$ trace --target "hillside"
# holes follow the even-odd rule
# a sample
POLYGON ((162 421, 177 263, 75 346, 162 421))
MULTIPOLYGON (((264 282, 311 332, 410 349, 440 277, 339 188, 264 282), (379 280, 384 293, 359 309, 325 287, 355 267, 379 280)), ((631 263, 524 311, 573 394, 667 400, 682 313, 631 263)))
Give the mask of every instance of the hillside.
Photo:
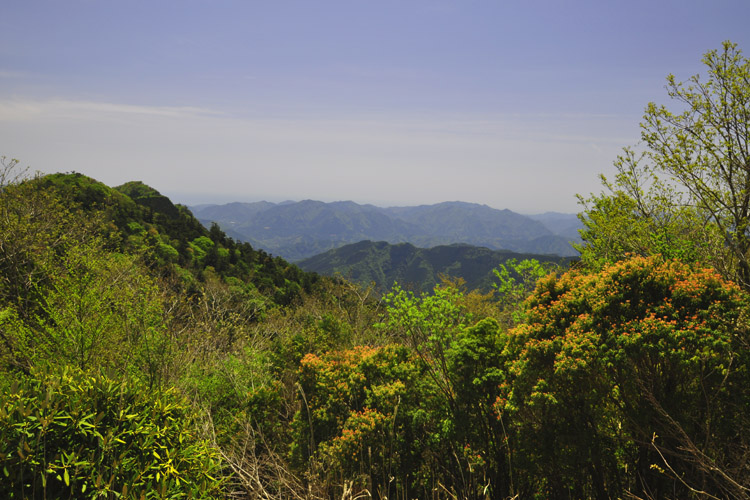
POLYGON ((215 275, 222 280, 242 285, 243 293, 263 296, 265 300, 282 304, 290 303, 304 288, 308 290, 319 277, 303 271, 280 258, 254 248, 249 244, 236 241, 217 227, 205 228, 186 206, 176 204, 153 188, 136 180, 113 188, 82 174, 67 174, 52 174, 34 180, 28 184, 28 189, 39 189, 68 202, 70 206, 81 210, 86 218, 99 222, 118 251, 129 254, 145 254, 152 268, 161 275, 178 281, 182 287, 195 288, 198 281, 204 280, 207 272, 215 275))
POLYGON ((499 210, 483 205, 459 202, 448 202, 431 205, 383 208, 370 205, 361 205, 350 201, 327 203, 310 200, 280 204, 263 202, 242 204, 208 205, 193 208, 197 217, 207 226, 214 222, 230 234, 259 248, 293 261, 301 260, 328 250, 364 240, 383 241, 393 244, 407 242, 420 247, 431 247, 459 243, 517 252, 576 256, 576 252, 568 242, 574 238, 569 233, 559 234, 545 226, 544 222, 507 210, 499 210))
POLYGON ((331 250, 299 262, 298 264, 302 269, 326 275, 339 275, 349 280, 365 285, 374 283, 378 290, 387 290, 396 282, 414 291, 429 292, 441 281, 440 276, 445 275, 464 279, 468 289, 489 290, 494 279, 492 271, 507 260, 533 258, 545 262, 560 261, 561 259, 545 255, 520 254, 508 251, 502 251, 462 244, 445 245, 428 248, 419 248, 409 243, 391 244, 384 242, 363 241, 331 250))

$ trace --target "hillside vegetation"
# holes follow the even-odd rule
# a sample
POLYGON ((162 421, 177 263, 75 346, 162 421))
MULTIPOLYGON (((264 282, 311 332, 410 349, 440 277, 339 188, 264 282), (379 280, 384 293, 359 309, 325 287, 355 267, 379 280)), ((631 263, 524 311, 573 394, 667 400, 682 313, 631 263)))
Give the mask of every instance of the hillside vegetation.
MULTIPOLYGON (((680 102, 679 114, 649 104, 644 121, 644 155, 627 150, 617 162, 618 176, 584 202, 581 260, 568 269, 534 259, 501 261, 494 270, 490 291, 472 290, 459 278, 447 277, 426 293, 410 291, 406 284, 395 284, 382 295, 346 280, 319 276, 227 236, 216 224, 207 229, 188 211, 138 181, 114 189, 81 174, 26 175, 15 160, 2 159, 0 184, 0 498, 38 499, 57 498, 406 499, 613 498, 747 499, 750 493, 750 239, 749 142, 750 62, 729 42, 704 57, 709 76, 682 84, 668 79, 669 95, 680 102)), ((411 251, 411 246, 361 243, 362 253, 411 251)), ((467 247, 437 248, 444 264, 467 247)))

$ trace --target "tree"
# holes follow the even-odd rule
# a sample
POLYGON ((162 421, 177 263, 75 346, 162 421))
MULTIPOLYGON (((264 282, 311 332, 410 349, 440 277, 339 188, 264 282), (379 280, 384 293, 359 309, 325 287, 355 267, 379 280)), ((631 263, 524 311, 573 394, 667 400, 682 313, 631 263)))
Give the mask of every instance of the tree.
POLYGON ((615 163, 618 173, 613 183, 602 177, 604 186, 611 193, 580 200, 586 209, 581 217, 586 227, 582 232, 584 243, 580 248, 584 261, 593 264, 616 260, 628 253, 643 255, 662 253, 670 256, 706 262, 716 268, 724 277, 734 280, 746 289, 750 289, 750 142, 750 60, 744 57, 737 45, 727 41, 720 50, 708 51, 702 59, 708 70, 706 79, 697 74, 684 82, 678 82, 673 74, 667 77, 667 94, 677 105, 674 111, 652 102, 646 107, 641 136, 644 149, 641 153, 628 147, 615 163))
MULTIPOLYGON (((470 306, 476 305, 475 298, 468 302, 466 295, 448 282, 435 288, 433 294, 414 295, 395 286, 384 299, 387 315, 380 328, 410 347, 424 375, 434 388, 434 406, 429 414, 430 418, 439 422, 432 436, 442 470, 433 480, 453 490, 459 498, 506 498, 514 494, 513 480, 509 475, 508 451, 503 421, 498 418, 493 405, 499 394, 499 388, 506 378, 503 371, 506 336, 497 320, 490 317, 482 318, 470 306)), ((514 281, 507 286, 523 286, 514 281)))

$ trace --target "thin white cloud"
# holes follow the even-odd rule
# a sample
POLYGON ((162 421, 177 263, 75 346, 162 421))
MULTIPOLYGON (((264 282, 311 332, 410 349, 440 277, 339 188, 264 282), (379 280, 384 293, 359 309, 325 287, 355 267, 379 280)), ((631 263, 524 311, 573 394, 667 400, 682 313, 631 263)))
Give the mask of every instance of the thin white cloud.
POLYGON ((0 104, 0 121, 22 121, 44 119, 61 119, 78 121, 84 119, 114 117, 118 115, 177 118, 189 118, 221 115, 221 113, 209 109, 193 107, 150 106, 90 101, 82 101, 55 99, 49 100, 8 99, 1 99, 0 104))

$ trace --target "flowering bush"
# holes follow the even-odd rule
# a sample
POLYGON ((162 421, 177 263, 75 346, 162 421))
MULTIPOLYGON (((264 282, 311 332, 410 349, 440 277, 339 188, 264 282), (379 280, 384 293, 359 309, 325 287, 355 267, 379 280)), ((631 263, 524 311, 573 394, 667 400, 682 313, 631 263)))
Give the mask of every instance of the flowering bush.
POLYGON ((714 490, 722 491, 724 480, 719 476, 736 467, 747 440, 736 441, 738 431, 749 424, 744 412, 750 408, 750 394, 746 383, 748 371, 748 336, 742 316, 746 298, 737 286, 721 279, 716 272, 657 257, 622 260, 593 275, 574 273, 544 278, 527 302, 528 320, 509 335, 509 382, 504 384, 496 405, 499 413, 513 420, 517 465, 529 469, 531 477, 545 478, 536 486, 543 491, 568 491, 581 498, 645 484, 654 491, 685 487, 683 477, 700 477, 704 487, 714 481, 714 490))

